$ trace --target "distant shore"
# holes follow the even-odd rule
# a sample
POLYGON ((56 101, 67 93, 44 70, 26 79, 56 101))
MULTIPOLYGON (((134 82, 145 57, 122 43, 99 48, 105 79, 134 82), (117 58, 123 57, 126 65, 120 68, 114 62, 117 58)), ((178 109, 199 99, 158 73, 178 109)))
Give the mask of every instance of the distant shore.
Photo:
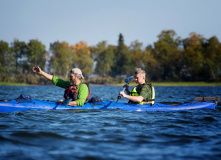
POLYGON ((221 82, 153 82, 152 84, 155 86, 221 86, 221 82))
MULTIPOLYGON (((155 86, 221 86, 221 82, 150 82, 155 86)), ((0 82, 0 86, 34 86, 26 83, 24 83, 8 82, 0 82)), ((106 86, 104 85, 115 86, 122 86, 125 84, 123 83, 120 83, 116 84, 90 84, 93 85, 99 85, 106 86)), ((129 86, 133 86, 137 84, 133 82, 129 84, 131 85, 129 86)))
POLYGON ((28 86, 28 84, 24 83, 10 82, 0 82, 0 86, 28 86))
MULTIPOLYGON (((150 83, 154 86, 221 86, 221 82, 148 82, 146 83, 150 83)), ((133 82, 129 84, 132 86, 134 86, 137 84, 133 82)), ((120 86, 125 85, 123 84, 116 84, 120 86)))

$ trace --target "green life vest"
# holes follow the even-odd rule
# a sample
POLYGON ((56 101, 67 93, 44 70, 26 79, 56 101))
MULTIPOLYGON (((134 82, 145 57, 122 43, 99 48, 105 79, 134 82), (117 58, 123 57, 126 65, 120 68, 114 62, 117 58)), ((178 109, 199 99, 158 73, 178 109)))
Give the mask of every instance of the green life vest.
MULTIPOLYGON (((150 86, 151 90, 151 97, 149 100, 148 98, 143 100, 142 102, 138 103, 139 104, 149 104, 154 105, 155 99, 155 90, 152 84, 148 83, 150 84, 146 84, 150 86)), ((131 96, 139 96, 139 95, 136 90, 137 86, 135 86, 130 93, 131 96)), ((134 103, 134 102, 130 100, 128 103, 134 103)))

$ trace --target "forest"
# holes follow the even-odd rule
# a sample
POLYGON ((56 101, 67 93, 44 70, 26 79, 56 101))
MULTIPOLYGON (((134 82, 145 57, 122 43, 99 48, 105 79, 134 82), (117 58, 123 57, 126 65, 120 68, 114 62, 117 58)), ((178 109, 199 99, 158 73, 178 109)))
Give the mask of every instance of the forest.
POLYGON ((45 45, 37 39, 32 39, 27 43, 16 39, 10 44, 1 39, 0 44, 0 82, 18 82, 30 84, 45 84, 47 83, 45 79, 33 73, 31 68, 34 66, 39 66, 48 73, 64 78, 68 78, 69 73, 72 68, 77 67, 81 69, 85 78, 92 83, 98 83, 102 84, 115 82, 116 79, 120 77, 125 77, 133 75, 136 68, 141 68, 145 70, 149 81, 162 82, 188 82, 186 81, 193 82, 199 81, 210 82, 219 82, 221 79, 221 44, 216 36, 206 39, 202 35, 194 33, 190 33, 188 38, 183 39, 178 36, 174 30, 164 30, 157 36, 158 40, 151 45, 143 46, 143 43, 136 40, 129 45, 130 46, 125 45, 123 36, 120 32, 117 46, 107 44, 107 41, 98 42, 98 44, 94 46, 88 46, 86 41, 81 41, 76 44, 69 44, 65 41, 61 42, 57 41, 50 43, 50 47, 47 52, 45 45))

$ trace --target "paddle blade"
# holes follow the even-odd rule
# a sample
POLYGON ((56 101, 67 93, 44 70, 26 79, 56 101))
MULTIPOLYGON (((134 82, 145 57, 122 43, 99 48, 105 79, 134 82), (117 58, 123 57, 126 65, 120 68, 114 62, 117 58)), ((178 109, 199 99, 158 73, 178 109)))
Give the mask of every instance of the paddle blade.
POLYGON ((135 76, 131 76, 125 79, 125 83, 129 83, 134 77, 135 76))
POLYGON ((63 104, 66 108, 72 100, 73 99, 67 99, 69 100, 65 100, 64 99, 63 104))
POLYGON ((220 97, 197 97, 193 100, 196 101, 204 102, 209 101, 215 101, 215 103, 218 103, 221 99, 220 97))

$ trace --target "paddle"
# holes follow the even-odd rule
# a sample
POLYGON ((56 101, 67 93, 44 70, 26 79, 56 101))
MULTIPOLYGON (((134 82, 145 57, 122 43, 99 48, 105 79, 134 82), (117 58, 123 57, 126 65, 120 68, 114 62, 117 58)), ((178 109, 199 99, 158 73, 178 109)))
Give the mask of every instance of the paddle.
POLYGON ((56 106, 51 109, 56 110, 57 106, 58 107, 59 104, 60 103, 56 102, 56 106))
MULTIPOLYGON (((135 77, 133 76, 131 76, 125 79, 125 83, 128 85, 130 81, 135 77)), ((122 98, 120 97, 122 96, 118 95, 117 100, 115 103, 120 99, 122 98)), ((125 89, 125 87, 124 87, 122 91, 126 90, 125 89)))
POLYGON ((215 101, 213 102, 218 103, 221 99, 220 97, 195 97, 194 101, 206 102, 207 101, 215 101))
MULTIPOLYGON (((69 100, 65 100, 64 99, 63 104, 66 108, 68 105, 72 100, 73 99, 67 99, 69 100)), ((59 104, 60 106, 59 102, 56 102, 56 103, 55 107, 51 108, 54 110, 56 110, 56 109, 58 106, 59 104)))

